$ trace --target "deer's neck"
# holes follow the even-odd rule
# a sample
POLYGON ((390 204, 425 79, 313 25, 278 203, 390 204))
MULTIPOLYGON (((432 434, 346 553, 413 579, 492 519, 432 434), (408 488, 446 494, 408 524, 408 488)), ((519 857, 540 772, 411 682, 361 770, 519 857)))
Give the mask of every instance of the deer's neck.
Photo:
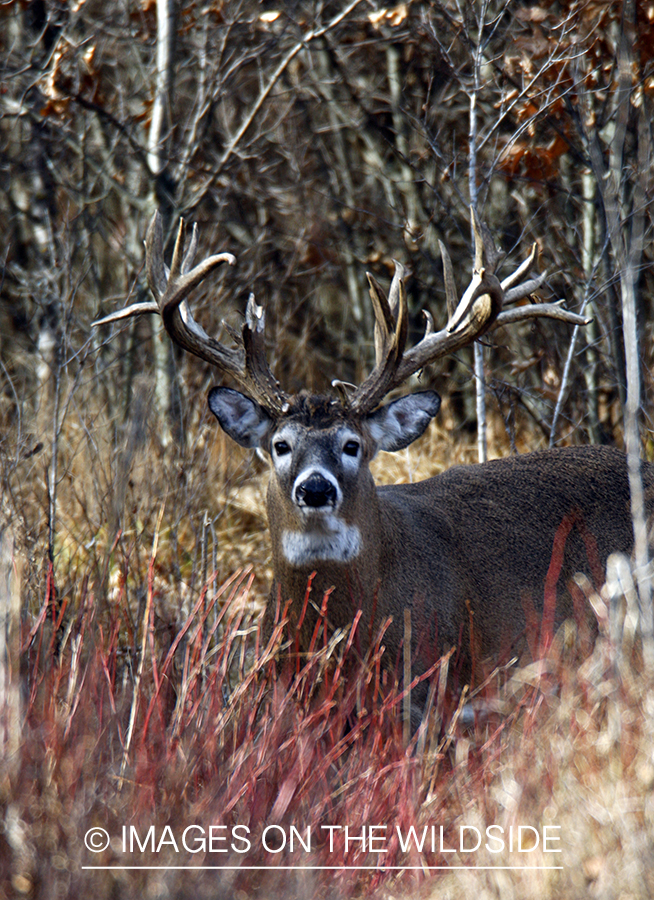
POLYGON ((331 541, 321 542, 317 552, 312 557, 311 549, 314 544, 318 547, 318 539, 312 531, 297 532, 289 539, 290 530, 279 523, 269 508, 269 516, 273 555, 273 577, 269 605, 283 610, 289 600, 288 613, 292 628, 300 623, 300 643, 306 646, 310 643, 319 615, 319 611, 322 607, 332 629, 349 626, 359 609, 363 610, 363 623, 367 626, 373 617, 380 589, 384 579, 383 572, 383 521, 376 492, 366 497, 365 508, 350 521, 330 522, 325 523, 328 530, 333 526, 331 541))

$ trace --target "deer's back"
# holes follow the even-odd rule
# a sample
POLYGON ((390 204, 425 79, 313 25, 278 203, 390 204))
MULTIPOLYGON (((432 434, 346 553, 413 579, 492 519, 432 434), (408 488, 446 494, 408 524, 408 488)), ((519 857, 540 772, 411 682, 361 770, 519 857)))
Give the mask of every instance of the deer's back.
MULTIPOLYGON (((411 596, 417 631, 422 637, 427 656, 457 641, 470 646, 468 624, 472 617, 476 650, 486 657, 497 658, 499 650, 511 651, 513 642, 525 631, 525 613, 532 609, 541 617, 546 577, 558 567, 556 622, 573 613, 572 599, 564 586, 578 570, 600 584, 610 552, 631 552, 633 539, 626 455, 610 447, 559 448, 475 465, 455 467, 420 484, 379 488, 379 496, 389 522, 394 519, 405 567, 398 558, 385 576, 394 619, 411 596), (430 576, 415 580, 413 573, 430 564, 430 576)), ((643 463, 643 476, 649 513, 654 496, 654 467, 643 463)))

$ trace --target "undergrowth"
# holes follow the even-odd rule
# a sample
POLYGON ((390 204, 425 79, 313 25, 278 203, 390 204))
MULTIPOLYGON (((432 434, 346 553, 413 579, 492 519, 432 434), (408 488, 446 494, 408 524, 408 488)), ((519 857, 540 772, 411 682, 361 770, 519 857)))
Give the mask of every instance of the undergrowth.
MULTIPOLYGON (((270 641, 265 645, 247 602, 253 579, 251 569, 240 570, 218 587, 210 577, 179 627, 160 633, 155 629, 156 540, 149 560, 147 593, 137 622, 121 588, 109 610, 96 603, 90 582, 82 580, 72 604, 60 604, 51 571, 38 615, 24 621, 20 637, 21 697, 13 711, 20 730, 2 761, 0 795, 4 813, 0 850, 0 896, 127 898, 309 897, 426 896, 588 896, 609 896, 617 857, 633 897, 650 896, 651 883, 654 693, 640 678, 632 640, 618 644, 604 633, 583 665, 570 665, 571 623, 541 642, 544 654, 529 667, 495 673, 472 698, 452 696, 446 688, 447 660, 433 667, 428 715, 406 745, 402 719, 403 694, 393 673, 382 667, 383 630, 366 659, 356 657, 355 627, 327 638, 319 622, 309 654, 295 656, 283 609, 270 641), (275 653, 283 643, 291 651, 290 662, 280 667, 275 653)), ((601 623, 610 620, 605 602, 591 595, 601 623)))
MULTIPOLYGON (((641 675, 633 624, 617 630, 609 605, 587 585, 578 586, 583 604, 592 599, 601 634, 591 654, 584 632, 569 623, 553 634, 551 605, 528 636, 534 664, 492 673, 473 694, 448 688, 449 660, 437 661, 428 680, 427 712, 419 729, 406 735, 401 674, 383 666, 383 629, 367 658, 359 659, 356 626, 331 636, 318 629, 310 653, 299 657, 281 608, 278 626, 268 643, 261 636, 258 617, 270 578, 261 467, 210 431, 202 418, 183 456, 159 450, 151 432, 127 450, 97 418, 91 430, 81 415, 62 433, 52 563, 48 556, 46 467, 36 452, 4 452, 4 503, 9 507, 17 546, 18 624, 0 679, 0 898, 236 898, 446 897, 509 898, 653 897, 654 693, 641 675), (279 662, 278 648, 290 650, 290 663, 279 662)), ((453 464, 474 460, 474 446, 455 434, 446 416, 422 441, 400 454, 380 454, 373 464, 377 482, 417 481, 453 464)), ((504 442, 494 439, 495 456, 509 452, 504 442)))

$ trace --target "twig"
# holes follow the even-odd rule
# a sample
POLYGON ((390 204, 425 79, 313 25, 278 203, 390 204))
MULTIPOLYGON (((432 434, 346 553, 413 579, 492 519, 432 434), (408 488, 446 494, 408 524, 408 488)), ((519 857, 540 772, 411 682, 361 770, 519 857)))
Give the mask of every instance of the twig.
POLYGON ((160 530, 165 506, 165 500, 159 512, 153 540, 153 547, 149 566, 147 598, 143 618, 140 652, 136 676, 134 684, 130 716, 121 765, 117 789, 121 791, 124 781, 124 775, 126 768, 138 710, 140 690, 143 671, 148 633, 151 626, 151 618, 153 606, 154 582, 154 566, 157 554, 160 530))
POLYGON ((257 99, 245 117, 235 134, 228 143, 225 150, 212 174, 213 178, 220 173, 225 165, 236 149, 242 138, 251 126, 263 104, 278 80, 293 59, 309 42, 324 35, 336 26, 357 7, 362 0, 351 0, 351 2, 324 27, 309 31, 291 49, 277 66, 267 83, 262 89, 257 99))

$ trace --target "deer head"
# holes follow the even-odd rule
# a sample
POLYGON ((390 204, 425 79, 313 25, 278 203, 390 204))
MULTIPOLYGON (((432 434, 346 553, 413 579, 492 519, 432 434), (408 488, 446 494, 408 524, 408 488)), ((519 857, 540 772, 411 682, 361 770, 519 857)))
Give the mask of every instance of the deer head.
MULTIPOLYGON (((440 399, 434 391, 415 392, 383 404, 387 395, 423 367, 464 346, 497 327, 541 315, 579 324, 587 321, 553 304, 532 303, 507 310, 503 307, 534 293, 546 276, 525 277, 537 258, 537 246, 513 274, 501 281, 495 273, 498 254, 474 213, 475 259, 472 278, 461 298, 457 299, 450 256, 441 244, 449 322, 436 332, 428 312, 424 336, 415 346, 407 348, 408 316, 403 267, 396 263, 388 297, 374 278, 368 275, 375 320, 375 368, 352 392, 336 381, 334 395, 286 394, 268 366, 265 353, 263 309, 249 296, 242 333, 232 349, 211 338, 193 318, 186 301, 190 293, 218 264, 236 262, 229 253, 212 256, 193 266, 198 234, 194 227, 188 249, 184 251, 184 222, 180 222, 169 271, 164 263, 162 222, 158 212, 151 223, 146 240, 147 275, 154 301, 132 305, 95 323, 101 325, 146 312, 158 312, 172 341, 210 363, 234 381, 238 389, 217 386, 209 392, 208 405, 226 433, 242 446, 261 450, 270 457, 271 475, 268 493, 268 515, 273 549, 275 580, 273 590, 300 601, 311 569, 320 570, 322 589, 343 581, 340 606, 331 618, 338 626, 352 619, 352 604, 361 604, 370 618, 382 558, 402 556, 402 539, 393 533, 393 507, 381 508, 383 500, 374 485, 368 464, 379 450, 397 451, 421 436, 440 407, 440 399), (356 568, 355 579, 342 576, 348 567, 356 568), (354 580, 360 587, 360 596, 352 596, 354 580)), ((423 593, 427 590, 409 572, 402 575, 405 592, 423 593)), ((413 537, 417 556, 424 541, 413 537)), ((409 504, 411 491, 407 490, 401 504, 409 504)), ((416 511, 409 509, 405 518, 410 522, 416 511)), ((390 586, 386 593, 400 593, 400 588, 390 586)))

